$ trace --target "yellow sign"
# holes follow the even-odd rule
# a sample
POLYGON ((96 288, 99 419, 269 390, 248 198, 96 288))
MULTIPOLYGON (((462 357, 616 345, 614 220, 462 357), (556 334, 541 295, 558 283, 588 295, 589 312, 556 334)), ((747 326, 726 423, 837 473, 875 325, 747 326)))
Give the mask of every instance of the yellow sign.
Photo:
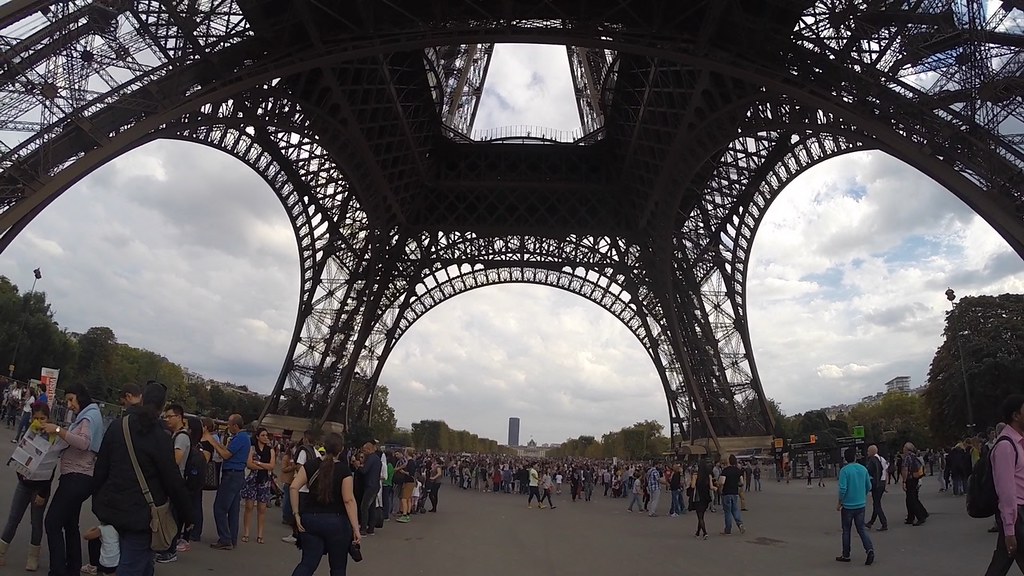
POLYGON ((784 447, 784 439, 780 438, 775 438, 774 441, 774 447, 780 449, 784 447))

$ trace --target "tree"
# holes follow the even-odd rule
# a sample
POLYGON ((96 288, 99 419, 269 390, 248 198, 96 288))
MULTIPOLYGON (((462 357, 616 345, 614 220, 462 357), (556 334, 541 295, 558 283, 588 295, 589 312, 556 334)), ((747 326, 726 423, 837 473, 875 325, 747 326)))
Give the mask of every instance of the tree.
MULTIPOLYGON (((62 369, 61 379, 73 378, 77 352, 77 346, 53 319, 53 313, 46 299, 46 293, 36 291, 20 295, 18 288, 5 277, 0 277, 0 360, 5 361, 13 360, 15 367, 14 377, 23 380, 39 378, 41 366, 62 369), (17 357, 13 356, 17 347, 17 357)), ((3 373, 7 374, 5 363, 3 373)))
POLYGON ((379 439, 386 438, 393 435, 397 426, 397 418, 394 408, 389 405, 389 390, 386 386, 378 384, 372 397, 370 427, 373 434, 379 439))
POLYGON ((902 393, 888 393, 878 403, 867 405, 858 405, 851 410, 848 416, 850 424, 864 426, 866 444, 877 444, 884 454, 892 454, 908 441, 913 442, 916 446, 925 447, 934 444, 928 424, 928 412, 925 400, 918 396, 902 393))
POLYGON ((115 398, 121 383, 115 381, 115 363, 117 351, 117 340, 113 330, 107 327, 92 327, 79 338, 79 352, 76 370, 78 378, 89 390, 94 397, 102 399, 115 398))
POLYGON ((977 433, 999 421, 998 408, 1005 396, 1020 391, 1020 383, 1024 377, 1024 294, 1004 294, 999 296, 963 297, 947 315, 942 341, 931 363, 924 399, 929 413, 929 422, 936 439, 947 446, 966 436, 969 423, 977 433), (973 422, 967 420, 967 391, 969 387, 973 422))

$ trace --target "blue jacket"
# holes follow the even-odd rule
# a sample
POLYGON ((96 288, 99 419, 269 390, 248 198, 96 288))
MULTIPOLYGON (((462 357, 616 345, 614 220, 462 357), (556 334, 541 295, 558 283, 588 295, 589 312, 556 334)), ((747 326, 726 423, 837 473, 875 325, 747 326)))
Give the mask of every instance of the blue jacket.
POLYGON ((100 450, 105 431, 102 415, 97 404, 91 403, 77 414, 70 428, 73 429, 77 428, 83 420, 89 420, 89 429, 91 437, 89 449, 91 452, 98 454, 100 450))
POLYGON ((866 508, 866 496, 871 490, 871 481, 867 469, 859 463, 848 463, 841 470, 839 476, 839 499, 844 509, 866 508))

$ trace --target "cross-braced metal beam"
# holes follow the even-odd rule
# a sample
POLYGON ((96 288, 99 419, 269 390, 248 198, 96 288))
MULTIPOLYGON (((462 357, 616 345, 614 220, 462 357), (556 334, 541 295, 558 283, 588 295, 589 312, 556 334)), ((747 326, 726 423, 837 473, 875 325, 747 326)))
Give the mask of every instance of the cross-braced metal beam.
POLYGON ((279 196, 297 234, 302 280, 295 331, 267 411, 348 423, 364 416, 385 361, 411 325, 439 302, 476 287, 517 280, 562 288, 594 301, 619 318, 647 349, 665 389, 674 437, 690 439, 769 434, 774 430, 749 335, 745 289, 749 254, 758 226, 771 202, 791 179, 816 162, 853 150, 877 148, 919 169, 970 205, 1024 256, 1024 18, 1011 2, 986 12, 982 0, 898 2, 847 0, 697 0, 684 5, 670 0, 550 0, 540 3, 394 0, 340 10, 328 3, 290 0, 15 0, 0 7, 0 250, 69 186, 125 151, 164 136, 201 142, 235 154, 263 176, 279 196), (472 130, 496 42, 538 42, 566 46, 584 137, 571 144, 472 142, 472 130))

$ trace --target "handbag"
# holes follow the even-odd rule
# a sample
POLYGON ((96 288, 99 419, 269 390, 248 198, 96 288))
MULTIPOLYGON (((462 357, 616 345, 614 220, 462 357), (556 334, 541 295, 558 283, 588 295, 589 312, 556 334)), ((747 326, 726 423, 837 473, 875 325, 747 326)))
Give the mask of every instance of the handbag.
POLYGON ((215 462, 211 460, 207 463, 203 489, 205 491, 213 491, 218 489, 220 484, 221 462, 215 462))
POLYGON ((155 551, 163 552, 170 548, 178 532, 178 525, 173 516, 169 498, 162 506, 156 506, 145 478, 141 471, 134 448, 128 424, 128 417, 124 416, 122 420, 122 427, 129 454, 139 483, 150 510, 151 517, 150 524, 152 535, 150 548, 155 551))

